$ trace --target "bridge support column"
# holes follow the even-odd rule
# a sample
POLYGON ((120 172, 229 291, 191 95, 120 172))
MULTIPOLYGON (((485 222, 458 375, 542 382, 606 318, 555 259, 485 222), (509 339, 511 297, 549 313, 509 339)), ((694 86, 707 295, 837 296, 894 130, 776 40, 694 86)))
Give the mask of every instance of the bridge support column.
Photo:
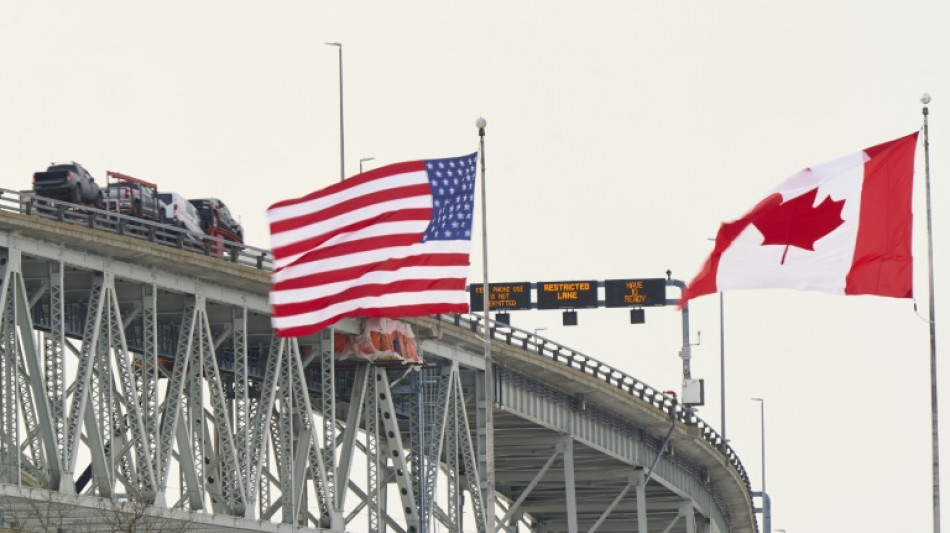
MULTIPOLYGON (((336 476, 337 479, 350 480, 350 474, 353 455, 356 450, 357 437, 367 388, 368 365, 359 365, 355 371, 354 382, 349 404, 336 476)), ((333 499, 340 508, 344 507, 347 491, 347 486, 344 482, 336 485, 333 499)))
POLYGON ((345 526, 342 497, 337 497, 346 491, 347 480, 339 478, 337 469, 338 463, 336 456, 337 437, 336 430, 335 375, 334 342, 335 330, 331 328, 320 333, 321 377, 320 409, 322 426, 322 455, 327 479, 325 487, 328 502, 329 514, 329 527, 334 530, 343 530, 345 526))
POLYGON ((577 533, 578 529, 577 516, 577 508, 575 484, 574 459, 573 452, 573 439, 569 436, 565 436, 558 445, 563 453, 566 504, 567 506, 567 520, 569 533, 577 533))
POLYGON ((680 502, 679 511, 679 515, 684 519, 686 528, 686 533, 697 533, 696 527, 695 514, 692 501, 688 500, 680 502))
POLYGON ((648 527, 646 501, 646 485, 644 473, 641 469, 638 475, 636 489, 636 505, 637 513, 638 533, 648 533, 648 527))
POLYGON ((48 484, 59 484, 61 470, 56 429, 52 421, 53 414, 39 351, 34 344, 33 325, 30 316, 31 305, 26 293, 21 266, 21 256, 18 250, 10 250, 2 263, 2 295, 0 301, 3 347, 3 352, 0 356, 3 379, 2 420, 3 433, 2 438, 7 482, 19 484, 22 466, 19 437, 22 431, 29 445, 25 447, 34 465, 38 467, 34 472, 41 477, 46 476, 48 484), (23 428, 19 423, 19 417, 23 422, 23 428))

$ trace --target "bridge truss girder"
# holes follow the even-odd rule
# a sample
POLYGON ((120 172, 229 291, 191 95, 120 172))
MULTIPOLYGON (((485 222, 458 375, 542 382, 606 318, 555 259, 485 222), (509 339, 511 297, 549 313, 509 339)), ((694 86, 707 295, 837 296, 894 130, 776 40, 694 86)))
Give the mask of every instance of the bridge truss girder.
MULTIPOLYGON (((280 340, 271 334, 266 298, 256 292, 203 281, 173 269, 150 268, 48 241, 0 232, 0 495, 11 493, 17 501, 41 498, 88 510, 88 501, 131 501, 174 516, 196 516, 223 529, 267 529, 263 523, 337 531, 356 530, 419 532, 483 529, 485 508, 501 510, 494 523, 540 531, 666 530, 672 533, 719 530, 724 521, 704 473, 677 467, 681 459, 663 460, 648 486, 637 480, 658 452, 645 430, 615 430, 622 424, 590 416, 569 397, 558 396, 528 376, 517 379, 507 371, 495 372, 496 406, 483 404, 481 358, 464 335, 470 326, 458 327, 446 338, 430 324, 423 335, 426 366, 415 370, 334 362, 332 331, 300 340, 280 340), (483 501, 483 413, 487 407, 495 413, 496 501, 483 501), (554 462, 529 492, 522 467, 540 469, 549 457, 554 462), (590 469, 619 473, 623 479, 589 479, 590 469)), ((336 326, 352 335, 356 323, 347 321, 336 326)))
POLYGON ((126 272, 81 268, 60 259, 24 257, 17 248, 0 249, 0 357, 0 483, 48 490, 69 497, 126 500, 150 506, 344 531, 364 519, 371 531, 425 532, 439 519, 454 532, 463 529, 458 495, 468 490, 472 519, 483 524, 476 461, 458 364, 416 371, 361 365, 336 371, 330 352, 331 332, 308 340, 261 338, 250 316, 260 311, 241 304, 212 301, 198 284, 191 293, 174 293, 160 282, 125 278, 126 272), (365 456, 365 482, 353 476, 356 451, 365 456), (336 389, 342 375, 345 381, 363 381, 339 400, 336 389), (442 503, 437 486, 448 478, 444 492, 457 503, 442 503), (425 402, 440 387, 442 404, 425 402), (441 443, 448 443, 460 452, 447 455, 441 443), (427 382, 421 375, 443 372, 427 382), (250 345, 263 346, 252 358, 250 345))

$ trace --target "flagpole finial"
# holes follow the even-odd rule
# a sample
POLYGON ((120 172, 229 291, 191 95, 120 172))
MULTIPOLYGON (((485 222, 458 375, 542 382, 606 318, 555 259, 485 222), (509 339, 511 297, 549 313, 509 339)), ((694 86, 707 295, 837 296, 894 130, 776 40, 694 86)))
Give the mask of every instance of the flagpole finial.
POLYGON ((485 129, 487 124, 487 122, 483 117, 479 117, 476 121, 476 127, 478 128, 480 137, 484 137, 485 133, 485 129))
POLYGON ((931 102, 931 98, 930 94, 925 92, 921 97, 920 100, 922 104, 927 105, 931 102))

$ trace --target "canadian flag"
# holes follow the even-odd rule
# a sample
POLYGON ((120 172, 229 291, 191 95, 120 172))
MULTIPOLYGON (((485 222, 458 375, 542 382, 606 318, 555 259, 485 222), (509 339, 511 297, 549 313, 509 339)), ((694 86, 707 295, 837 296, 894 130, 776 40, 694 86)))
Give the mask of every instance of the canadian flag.
POLYGON ((721 225, 712 252, 699 273, 685 289, 679 303, 682 308, 690 298, 731 289, 784 288, 819 291, 846 295, 865 294, 904 298, 912 297, 912 189, 915 151, 918 136, 917 132, 802 171, 784 181, 742 218, 721 225))

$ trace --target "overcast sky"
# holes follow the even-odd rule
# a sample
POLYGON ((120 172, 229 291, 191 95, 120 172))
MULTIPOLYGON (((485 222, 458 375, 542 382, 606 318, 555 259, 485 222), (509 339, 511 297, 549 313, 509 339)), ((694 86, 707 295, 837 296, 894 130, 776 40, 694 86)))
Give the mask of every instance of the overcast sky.
MULTIPOLYGON (((53 161, 76 160, 104 184, 107 169, 130 174, 191 198, 218 196, 242 219, 248 244, 269 247, 264 213, 269 204, 329 185, 340 177, 338 54, 324 42, 343 42, 346 172, 354 175, 361 157, 369 167, 405 160, 454 156, 477 150, 476 118, 487 118, 486 134, 490 276, 494 281, 545 281, 665 276, 690 281, 705 259, 720 222, 740 217, 783 179, 804 168, 920 129, 920 94, 930 92, 937 319, 950 315, 947 287, 950 189, 947 185, 950 110, 950 3, 943 1, 614 1, 369 2, 265 1, 59 2, 0 0, 0 188, 29 190, 31 175, 53 161)), ((726 431, 758 491, 761 481, 760 410, 750 397, 764 397, 767 486, 773 500, 773 526, 791 533, 929 531, 931 527, 930 381, 923 157, 919 151, 915 240, 917 309, 912 301, 768 289, 725 294, 726 431)), ((680 314, 673 308, 648 309, 646 325, 632 326, 625 310, 580 311, 577 327, 562 327, 559 311, 513 313, 513 325, 548 336, 662 389, 680 389, 680 314)), ((719 299, 713 295, 692 301, 693 375, 706 381, 706 404, 698 414, 721 429, 719 299)), ((945 465, 950 465, 950 362, 944 356, 950 330, 938 319, 937 336, 945 465)), ((481 281, 481 240, 475 238, 472 280, 481 281)))

